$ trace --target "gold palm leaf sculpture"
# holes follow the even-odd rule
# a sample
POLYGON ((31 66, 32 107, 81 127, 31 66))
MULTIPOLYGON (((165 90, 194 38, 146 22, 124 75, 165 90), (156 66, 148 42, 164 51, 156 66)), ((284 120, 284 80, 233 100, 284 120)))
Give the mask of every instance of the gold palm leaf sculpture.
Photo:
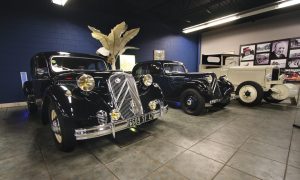
POLYGON ((127 49, 139 49, 134 47, 128 46, 126 46, 127 43, 136 36, 139 32, 140 28, 138 28, 132 29, 127 31, 128 25, 124 22, 122 22, 114 27, 111 31, 109 35, 104 35, 106 34, 101 33, 101 31, 93 27, 89 26, 88 27, 92 32, 91 34, 93 38, 99 40, 103 47, 97 50, 97 53, 108 57, 107 60, 109 64, 110 62, 112 69, 112 70, 116 70, 116 65, 115 67, 116 60, 119 56, 123 54, 127 49))

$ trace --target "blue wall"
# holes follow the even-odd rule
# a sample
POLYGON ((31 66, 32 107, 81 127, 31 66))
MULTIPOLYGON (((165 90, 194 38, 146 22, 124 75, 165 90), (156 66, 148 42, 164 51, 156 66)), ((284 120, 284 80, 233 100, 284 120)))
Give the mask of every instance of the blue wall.
MULTIPOLYGON (((63 10, 51 7, 47 10, 31 12, 20 12, 18 9, 5 12, 2 11, 0 18, 1 25, 0 32, 0 81, 2 85, 0 89, 0 103, 24 101, 24 97, 21 88, 20 72, 25 71, 29 74, 29 63, 30 59, 35 53, 43 51, 71 51, 88 53, 93 54, 100 46, 99 42, 91 38, 87 25, 92 25, 100 28, 103 32, 108 33, 113 26, 124 19, 116 16, 106 14, 103 16, 99 13, 95 16, 94 14, 70 12, 63 12, 63 10)), ((141 27, 141 31, 137 38, 129 44, 141 48, 137 51, 130 51, 129 53, 136 54, 137 61, 141 61, 153 59, 153 49, 165 49, 167 59, 179 60, 185 63, 190 71, 197 71, 198 42, 197 37, 185 37, 179 33, 173 32, 161 24, 154 22, 135 22, 136 27, 128 23, 130 28, 137 27, 141 27)), ((131 20, 125 19, 127 22, 131 20)))

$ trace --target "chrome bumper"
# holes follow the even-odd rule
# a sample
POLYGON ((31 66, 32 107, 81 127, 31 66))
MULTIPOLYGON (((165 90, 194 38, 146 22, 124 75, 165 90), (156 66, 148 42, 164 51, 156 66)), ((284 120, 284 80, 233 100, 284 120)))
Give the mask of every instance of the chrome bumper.
MULTIPOLYGON (((83 128, 75 129, 75 134, 76 140, 82 140, 94 138, 104 136, 109 134, 113 134, 115 137, 115 132, 117 132, 125 129, 130 128, 129 123, 128 123, 130 119, 126 119, 126 120, 119 121, 107 124, 108 125, 101 125, 88 128, 83 128)), ((144 114, 141 116, 139 117, 158 117, 156 118, 162 117, 166 114, 168 110, 168 105, 164 106, 158 110, 152 111, 146 114, 144 114)), ((155 119, 155 118, 151 118, 153 119, 147 119, 146 123, 147 122, 148 122, 155 119)), ((138 117, 134 117, 132 118, 136 118, 138 117)))

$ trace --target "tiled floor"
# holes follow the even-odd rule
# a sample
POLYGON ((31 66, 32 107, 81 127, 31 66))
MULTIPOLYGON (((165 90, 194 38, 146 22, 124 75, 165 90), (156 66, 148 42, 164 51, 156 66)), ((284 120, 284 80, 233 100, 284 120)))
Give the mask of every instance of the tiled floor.
POLYGON ((103 137, 78 143, 77 149, 71 153, 64 153, 57 150, 50 134, 49 127, 41 125, 39 115, 29 116, 26 107, 0 109, 0 179, 106 179, 156 179, 161 180, 170 179, 174 180, 181 179, 215 179, 222 180, 277 179, 300 180, 300 130, 292 127, 295 117, 300 118, 300 111, 293 107, 265 104, 252 108, 243 107, 234 102, 223 110, 208 113, 202 116, 188 116, 178 109, 171 109, 165 118, 141 127, 137 132, 125 131, 117 134, 117 140, 109 136, 103 137))

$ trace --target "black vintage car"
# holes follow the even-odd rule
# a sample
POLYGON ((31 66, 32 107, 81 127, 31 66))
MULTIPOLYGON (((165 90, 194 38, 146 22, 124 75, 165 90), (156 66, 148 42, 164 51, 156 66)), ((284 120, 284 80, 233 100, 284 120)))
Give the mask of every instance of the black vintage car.
POLYGON ((188 114, 194 115, 198 115, 206 111, 206 105, 212 105, 218 107, 223 107, 230 103, 231 95, 234 89, 233 85, 228 81, 227 81, 225 76, 221 76, 218 80, 215 73, 188 73, 186 69, 182 62, 174 61, 163 60, 161 61, 148 61, 139 63, 135 65, 132 72, 133 76, 138 79, 142 76, 146 74, 151 74, 153 78, 153 81, 157 83, 161 88, 165 96, 166 100, 180 102, 182 109, 188 114))
POLYGON ((56 52, 43 52, 34 56, 31 61, 31 70, 32 80, 25 83, 23 89, 27 98, 28 108, 31 114, 38 110, 38 102, 41 102, 42 122, 46 124, 50 122, 51 127, 55 141, 61 151, 71 151, 75 148, 76 140, 82 140, 112 134, 115 138, 115 133, 124 129, 137 126, 146 122, 157 119, 167 112, 167 106, 164 100, 163 93, 157 84, 153 83, 151 74, 143 75, 137 83, 132 75, 119 71, 108 71, 104 57, 76 53, 56 52))

